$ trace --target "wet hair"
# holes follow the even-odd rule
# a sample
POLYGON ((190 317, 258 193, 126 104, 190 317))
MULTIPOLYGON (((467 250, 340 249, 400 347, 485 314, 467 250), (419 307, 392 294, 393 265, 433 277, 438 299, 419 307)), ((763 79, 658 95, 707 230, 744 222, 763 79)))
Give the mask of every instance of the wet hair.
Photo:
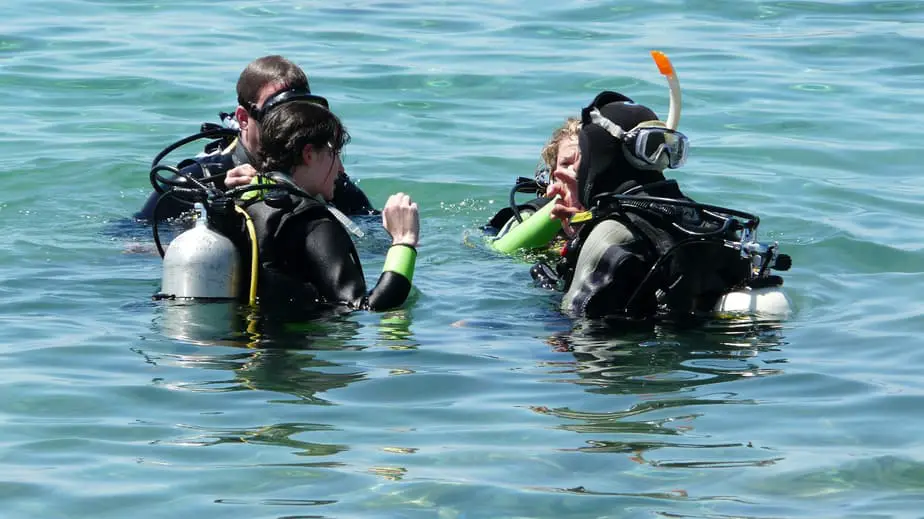
POLYGON ((310 144, 315 149, 329 148, 332 153, 339 153, 350 140, 350 136, 336 115, 319 105, 306 102, 291 102, 282 105, 270 112, 263 121, 260 138, 262 145, 261 171, 265 173, 277 171, 290 175, 295 167, 303 163, 302 154, 305 146, 310 144))
POLYGON ((255 107, 261 89, 270 83, 279 83, 288 89, 303 89, 310 92, 308 79, 304 71, 297 65, 291 61, 279 55, 269 55, 257 59, 248 64, 239 77, 236 88, 238 99, 238 103, 249 111, 255 107))
POLYGON ((558 156, 558 150, 561 142, 566 139, 575 138, 578 136, 581 126, 581 120, 577 118, 571 117, 566 120, 563 125, 555 130, 547 143, 542 149, 540 155, 543 162, 551 171, 556 167, 558 156))

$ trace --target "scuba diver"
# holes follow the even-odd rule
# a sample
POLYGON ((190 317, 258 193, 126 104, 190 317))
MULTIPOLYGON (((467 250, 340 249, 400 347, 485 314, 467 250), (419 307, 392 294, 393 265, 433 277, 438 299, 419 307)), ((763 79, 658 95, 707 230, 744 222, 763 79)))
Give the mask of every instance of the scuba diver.
MULTIPOLYGON (((326 105, 327 101, 322 97, 312 95, 306 74, 300 67, 282 56, 270 55, 253 60, 241 73, 236 88, 239 105, 233 114, 220 113, 222 124, 204 123, 199 133, 180 140, 161 151, 152 162, 151 182, 155 190, 149 197, 141 210, 134 215, 136 220, 159 221, 175 218, 192 208, 177 197, 163 196, 172 187, 191 188, 190 177, 223 190, 247 184, 256 173, 254 166, 259 164, 261 150, 260 129, 263 119, 272 111, 285 103, 302 100, 315 101, 326 105), (160 163, 166 156, 180 147, 201 139, 213 139, 205 145, 203 153, 192 159, 185 159, 174 167, 160 163), (159 174, 163 171, 173 173, 172 177, 166 178, 159 174)), ((347 175, 341 167, 336 179, 333 205, 346 215, 376 215, 380 212, 374 208, 365 194, 347 175)))
POLYGON ((545 193, 553 200, 493 243, 501 252, 543 245, 559 231, 554 223, 560 223, 570 237, 555 267, 540 261, 531 270, 534 279, 543 286, 563 289, 561 309, 572 316, 599 317, 623 322, 661 320, 685 322, 726 314, 758 314, 781 318, 789 315, 790 304, 781 289, 782 279, 771 270, 788 271, 792 259, 778 251, 778 245, 758 242, 756 236, 759 217, 741 211, 698 203, 683 194, 676 181, 664 178, 663 171, 684 165, 689 148, 688 138, 677 130, 680 113, 680 89, 674 69, 663 53, 651 53, 671 87, 671 107, 667 123, 660 121, 652 110, 619 93, 604 90, 582 111, 577 150, 573 163, 552 173, 555 182, 545 193))
POLYGON ((276 107, 262 118, 261 140, 263 149, 260 172, 249 185, 222 191, 191 178, 192 188, 173 186, 166 195, 194 204, 200 215, 195 227, 178 236, 163 255, 164 267, 161 291, 157 299, 228 300, 246 295, 250 304, 303 316, 324 308, 384 310, 402 305, 410 293, 417 253, 419 218, 417 206, 403 192, 390 196, 382 212, 383 226, 393 239, 377 284, 368 294, 360 260, 344 222, 325 204, 335 196, 335 180, 341 168, 340 153, 350 136, 338 118, 318 99, 302 99, 276 107), (249 269, 241 269, 241 258, 250 258, 249 269))

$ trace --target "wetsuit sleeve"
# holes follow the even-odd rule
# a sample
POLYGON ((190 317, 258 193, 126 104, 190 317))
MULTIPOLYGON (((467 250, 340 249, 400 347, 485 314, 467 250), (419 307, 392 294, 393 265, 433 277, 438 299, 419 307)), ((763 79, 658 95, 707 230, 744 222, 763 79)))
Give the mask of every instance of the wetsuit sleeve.
POLYGON ((396 272, 388 271, 383 273, 374 289, 367 295, 363 270, 354 246, 349 236, 338 221, 328 218, 307 221, 303 229, 303 239, 285 239, 284 243, 289 243, 301 250, 289 249, 286 253, 288 258, 302 258, 303 264, 290 266, 303 273, 313 284, 322 298, 328 302, 342 304, 358 309, 384 310, 401 305, 406 299, 410 291, 411 284, 409 279, 396 272))
POLYGON ((509 254, 519 249, 533 249, 547 246, 552 239, 556 236, 561 229, 561 221, 549 217, 555 204, 547 202, 543 207, 525 219, 522 223, 518 223, 509 227, 505 225, 496 239, 490 242, 492 247, 500 252, 509 254))
POLYGON ((332 201, 333 205, 339 210, 345 214, 354 216, 357 215, 376 215, 381 213, 374 208, 366 195, 345 173, 340 173, 335 181, 334 197, 332 201))

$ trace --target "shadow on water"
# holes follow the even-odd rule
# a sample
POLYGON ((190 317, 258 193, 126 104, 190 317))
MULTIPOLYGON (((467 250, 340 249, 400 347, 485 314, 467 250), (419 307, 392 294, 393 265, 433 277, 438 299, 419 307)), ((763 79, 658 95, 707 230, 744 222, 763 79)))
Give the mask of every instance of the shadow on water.
POLYGON ((536 412, 562 419, 555 428, 590 436, 583 446, 565 450, 589 453, 627 454, 633 462, 661 468, 731 468, 773 464, 782 458, 761 456, 748 441, 716 441, 713 434, 695 433, 695 422, 707 414, 707 407, 719 405, 758 405, 756 400, 742 397, 734 382, 782 374, 786 358, 769 358, 780 352, 784 343, 781 323, 746 321, 715 323, 693 330, 656 329, 654 333, 632 333, 616 335, 604 325, 585 321, 576 323, 571 331, 552 335, 546 341, 554 351, 571 353, 573 361, 544 362, 556 382, 571 383, 586 387, 586 393, 601 396, 593 400, 581 399, 581 405, 620 409, 603 411, 578 409, 571 405, 555 408, 539 406, 531 408, 536 412), (684 460, 657 460, 645 458, 648 451, 668 449, 682 449, 684 460), (692 453, 714 449, 714 454, 699 456, 692 453))

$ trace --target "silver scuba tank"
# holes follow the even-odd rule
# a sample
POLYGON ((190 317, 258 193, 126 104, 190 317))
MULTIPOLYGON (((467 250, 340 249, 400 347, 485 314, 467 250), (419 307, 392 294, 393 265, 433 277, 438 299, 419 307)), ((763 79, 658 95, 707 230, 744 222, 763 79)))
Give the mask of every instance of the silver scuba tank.
POLYGON ((196 202, 195 207, 198 213, 195 226, 176 237, 167 248, 163 262, 161 295, 178 299, 233 299, 238 297, 241 262, 239 253, 232 241, 209 226, 205 206, 196 202))

